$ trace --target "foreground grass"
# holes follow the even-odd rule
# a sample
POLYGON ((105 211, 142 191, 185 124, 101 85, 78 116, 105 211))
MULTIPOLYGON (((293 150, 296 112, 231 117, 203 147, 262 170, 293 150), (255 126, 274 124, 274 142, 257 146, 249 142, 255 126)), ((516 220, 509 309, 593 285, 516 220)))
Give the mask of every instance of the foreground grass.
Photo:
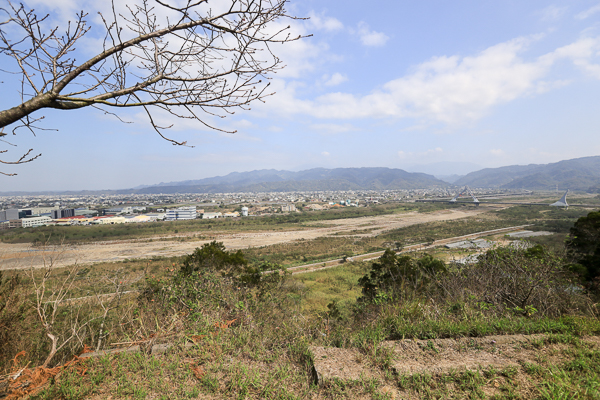
POLYGON ((344 264, 336 267, 319 271, 295 275, 292 279, 301 284, 300 288, 305 292, 302 304, 303 310, 309 313, 320 312, 324 312, 328 310, 327 305, 333 303, 346 308, 355 303, 357 298, 361 295, 361 289, 358 284, 358 279, 367 273, 370 267, 370 263, 364 262, 353 262, 344 264))
MULTIPOLYGON (((279 333, 278 343, 270 338, 261 338, 243 326, 233 327, 208 335, 205 329, 188 330, 188 336, 193 333, 206 335, 192 349, 175 348, 160 357, 142 353, 126 354, 88 359, 58 376, 32 398, 39 399, 73 399, 96 398, 131 399, 155 398, 160 399, 216 398, 257 399, 346 399, 363 398, 386 399, 400 398, 429 399, 460 398, 495 399, 600 399, 600 348, 580 339, 582 334, 600 334, 598 321, 582 319, 555 320, 554 326, 549 329, 548 321, 531 322, 522 333, 535 332, 549 333, 545 340, 532 343, 538 353, 536 361, 523 363, 519 368, 512 367, 499 370, 484 367, 476 371, 458 371, 440 375, 425 374, 398 375, 389 366, 390 361, 380 345, 382 339, 368 328, 349 333, 353 345, 361 349, 366 361, 378 373, 377 378, 361 379, 354 381, 329 381, 320 386, 313 385, 309 345, 332 345, 330 334, 320 338, 295 335, 283 325, 270 326, 269 330, 279 333)), ((415 334, 422 337, 429 335, 428 330, 415 330, 415 334)))

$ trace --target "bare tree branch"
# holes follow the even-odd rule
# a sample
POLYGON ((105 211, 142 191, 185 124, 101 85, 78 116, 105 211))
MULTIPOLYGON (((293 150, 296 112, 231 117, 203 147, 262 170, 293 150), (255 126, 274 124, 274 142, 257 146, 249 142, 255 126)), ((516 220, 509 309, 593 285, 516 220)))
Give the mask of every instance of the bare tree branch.
POLYGON ((28 118, 44 109, 71 110, 92 106, 112 115, 105 108, 118 109, 136 107, 143 108, 153 129, 163 138, 175 145, 185 145, 183 141, 171 140, 164 132, 171 124, 160 124, 162 111, 167 116, 196 120, 208 127, 215 128, 209 121, 211 116, 223 117, 234 113, 235 108, 247 109, 251 102, 263 99, 273 93, 266 92, 270 74, 283 67, 281 60, 272 53, 270 44, 291 42, 303 36, 290 37, 289 27, 278 27, 281 19, 298 19, 286 13, 285 6, 288 0, 230 0, 230 7, 215 12, 207 6, 207 0, 189 0, 182 6, 166 0, 141 0, 127 4, 126 13, 119 13, 114 0, 108 13, 99 13, 104 30, 102 46, 96 55, 81 63, 75 58, 82 39, 92 28, 87 21, 88 13, 82 11, 65 27, 48 27, 48 16, 38 16, 34 11, 6 0, 8 5, 0 10, 0 57, 4 71, 20 76, 20 98, 13 107, 0 111, 0 129, 16 124, 33 130, 40 128, 32 123, 44 117, 28 118))

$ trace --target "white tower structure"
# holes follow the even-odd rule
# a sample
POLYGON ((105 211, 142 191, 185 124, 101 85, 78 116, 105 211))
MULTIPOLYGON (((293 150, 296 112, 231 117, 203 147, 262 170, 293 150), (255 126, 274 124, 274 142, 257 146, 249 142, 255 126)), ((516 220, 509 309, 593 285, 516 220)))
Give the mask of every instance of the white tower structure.
POLYGON ((561 199, 554 203, 550 204, 550 206, 561 207, 568 207, 568 204, 566 199, 569 192, 568 188, 567 190, 564 194, 561 199))

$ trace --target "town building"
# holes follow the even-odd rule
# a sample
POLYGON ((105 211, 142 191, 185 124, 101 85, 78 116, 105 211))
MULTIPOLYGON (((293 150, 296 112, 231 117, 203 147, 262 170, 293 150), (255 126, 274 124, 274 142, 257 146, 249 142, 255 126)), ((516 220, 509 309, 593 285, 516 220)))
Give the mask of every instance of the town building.
POLYGON ((94 210, 79 208, 81 209, 75 209, 75 216, 93 216, 98 215, 98 211, 94 210))
POLYGON ((10 220, 14 220, 19 219, 19 210, 17 209, 6 209, 8 210, 4 210, 0 211, 0 221, 10 220))
POLYGON ((51 214, 52 219, 59 219, 64 218, 71 217, 75 216, 75 209, 60 209, 56 210, 52 210, 52 216, 51 214))
POLYGON ((182 207, 175 209, 168 209, 166 213, 166 221, 183 220, 191 220, 197 218, 197 211, 195 206, 191 207, 182 207))
POLYGON ((222 213, 220 212, 206 212, 202 214, 202 219, 209 219, 220 218, 222 217, 222 213))
POLYGON ((31 227, 35 227, 45 225, 53 220, 49 217, 47 216, 43 216, 41 217, 33 217, 25 218, 21 219, 22 227, 24 228, 31 227))
POLYGON ((282 206, 281 207, 281 211, 284 212, 296 212, 297 210, 294 204, 287 204, 282 206))
POLYGON ((166 214, 163 212, 160 212, 156 213, 151 213, 145 214, 148 216, 152 218, 156 221, 164 221, 166 217, 166 214))
POLYGON ((95 219, 94 223, 97 224, 120 224, 128 222, 126 221, 128 220, 124 217, 120 216, 110 216, 108 217, 95 219))

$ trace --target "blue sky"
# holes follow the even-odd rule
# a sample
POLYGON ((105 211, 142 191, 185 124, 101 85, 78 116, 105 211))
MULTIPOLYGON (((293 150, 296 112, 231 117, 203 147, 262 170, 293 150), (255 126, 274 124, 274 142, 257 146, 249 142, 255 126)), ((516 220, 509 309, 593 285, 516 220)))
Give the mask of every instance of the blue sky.
MULTIPOLYGON (((31 164, 3 168, 3 172, 18 172, 16 177, 0 176, 0 191, 18 190, 115 189, 153 183, 193 179, 266 168, 298 170, 316 167, 387 167, 417 170, 419 165, 441 162, 468 162, 484 167, 549 162, 600 154, 600 1, 411 1, 365 1, 303 0, 289 3, 289 14, 310 17, 309 21, 292 21, 292 31, 313 37, 273 48, 288 66, 271 78, 271 87, 277 92, 263 103, 223 119, 208 119, 223 129, 239 131, 235 134, 221 133, 187 121, 176 121, 169 135, 178 140, 185 140, 195 148, 173 146, 156 135, 137 111, 122 115, 133 124, 125 124, 96 110, 54 111, 45 112, 44 126, 58 131, 40 131, 36 137, 24 132, 10 139, 17 147, 0 144, 0 150, 9 148, 13 157, 30 148, 44 155, 31 164)), ((60 24, 81 7, 92 13, 99 1, 37 0, 26 3, 60 24)), ((9 108, 20 100, 12 77, 0 73, 0 107, 9 108)), ((94 25, 89 37, 101 33, 94 25)), ((9 60, 0 57, 3 70, 9 60)))

